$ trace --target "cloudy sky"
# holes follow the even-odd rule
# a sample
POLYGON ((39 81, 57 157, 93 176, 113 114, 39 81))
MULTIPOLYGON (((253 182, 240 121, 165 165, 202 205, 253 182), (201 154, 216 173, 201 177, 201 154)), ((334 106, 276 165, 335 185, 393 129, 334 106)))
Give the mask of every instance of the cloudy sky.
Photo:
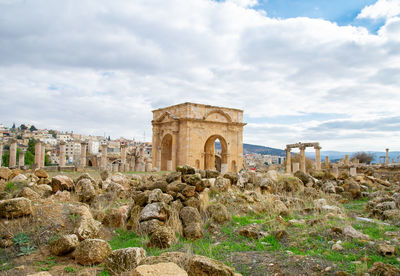
POLYGON ((223 1, 201 0, 98 0, 94 1, 76 0, 0 0, 0 122, 6 125, 28 123, 38 127, 72 131, 79 133, 142 139, 145 131, 146 141, 151 139, 151 110, 188 101, 244 109, 245 116, 244 142, 282 148, 288 143, 303 141, 319 141, 324 150, 341 150, 346 151, 400 149, 400 0, 229 0, 223 1))

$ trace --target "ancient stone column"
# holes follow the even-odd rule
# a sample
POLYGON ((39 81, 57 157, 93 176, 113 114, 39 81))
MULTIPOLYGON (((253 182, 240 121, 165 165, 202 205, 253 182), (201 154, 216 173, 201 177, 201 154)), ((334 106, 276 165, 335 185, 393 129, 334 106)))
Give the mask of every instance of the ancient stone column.
POLYGON ((386 159, 386 165, 389 165, 390 163, 389 153, 389 149, 387 147, 386 152, 386 156, 385 161, 386 159))
POLYGON ((102 150, 101 158, 100 167, 102 170, 106 170, 107 168, 107 150, 108 146, 107 143, 103 143, 101 146, 102 150))
POLYGON ((325 159, 325 168, 328 169, 330 168, 329 157, 330 156, 326 156, 325 159))
POLYGON ((350 164, 349 159, 349 155, 345 155, 345 159, 344 162, 345 166, 349 166, 350 164))
POLYGON ((25 150, 21 150, 19 154, 19 161, 18 165, 20 168, 24 167, 25 161, 25 152, 26 152, 25 150))
POLYGON ((45 143, 42 142, 41 145, 40 163, 40 166, 43 167, 45 166, 45 143))
POLYGON ((315 166, 317 170, 321 170, 321 159, 320 152, 321 148, 320 146, 316 146, 315 148, 314 146, 315 152, 315 159, 316 161, 315 166))
POLYGON ((297 172, 298 170, 299 172, 300 164, 298 162, 294 162, 293 165, 293 173, 297 172))
POLYGON ((2 160, 3 148, 3 144, 1 140, 0 143, 0 168, 2 165, 2 160))
POLYGON ((158 170, 161 171, 161 146, 158 146, 157 151, 157 158, 156 165, 158 170))
POLYGON ((167 160, 167 171, 172 171, 173 166, 171 165, 173 164, 172 160, 167 160))
POLYGON ((306 172, 306 163, 305 150, 305 146, 301 145, 300 148, 300 169, 302 172, 306 172))
POLYGON ((66 142, 64 141, 60 141, 59 146, 60 153, 59 158, 59 166, 61 167, 65 167, 66 163, 66 142))
POLYGON ((9 164, 9 168, 14 168, 16 167, 16 163, 17 147, 17 141, 16 139, 12 139, 11 142, 10 147, 9 164))
POLYGON ((175 131, 173 131, 172 140, 172 149, 171 156, 172 162, 171 166, 172 168, 170 170, 176 171, 177 161, 177 137, 178 133, 175 131))
POLYGON ((148 162, 147 162, 145 166, 145 171, 147 172, 151 172, 152 170, 152 163, 148 162))
POLYGON ((35 162, 34 164, 36 168, 40 168, 41 164, 41 142, 37 140, 36 142, 35 140, 35 162))
POLYGON ((228 171, 228 164, 223 163, 222 165, 221 163, 221 174, 223 175, 227 173, 228 171))
POLYGON ((112 171, 114 172, 118 172, 119 163, 118 165, 118 163, 114 163, 113 165, 112 163, 112 171))
POLYGON ((287 173, 291 173, 291 150, 290 148, 286 148, 286 171, 287 173))
POLYGON ((88 142, 84 141, 81 142, 81 146, 80 163, 80 167, 84 168, 85 166, 86 168, 86 155, 88 142))
POLYGON ((136 161, 135 156, 134 154, 131 158, 130 163, 130 170, 135 171, 136 161))
POLYGON ((356 169, 355 167, 351 167, 350 170, 350 176, 355 176, 357 174, 356 169))
POLYGON ((121 153, 120 158, 121 156, 121 169, 122 171, 126 171, 127 163, 126 165, 127 161, 126 162, 127 154, 127 146, 128 148, 127 144, 121 144, 120 147, 121 153))

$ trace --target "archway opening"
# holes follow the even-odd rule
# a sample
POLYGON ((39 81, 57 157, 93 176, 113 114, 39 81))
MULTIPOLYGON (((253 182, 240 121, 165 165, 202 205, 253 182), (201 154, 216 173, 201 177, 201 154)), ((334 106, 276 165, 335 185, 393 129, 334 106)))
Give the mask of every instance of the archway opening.
POLYGON ((91 167, 93 167, 93 164, 91 160, 88 161, 88 166, 91 167))
POLYGON ((161 170, 163 171, 172 170, 172 137, 170 134, 166 134, 162 140, 161 147, 161 170))
POLYGON ((227 145, 226 141, 222 136, 218 135, 214 135, 209 137, 206 142, 204 148, 205 155, 204 162, 204 168, 207 169, 217 170, 223 173, 227 171, 228 164, 227 163, 227 156, 228 154, 227 149, 227 145))

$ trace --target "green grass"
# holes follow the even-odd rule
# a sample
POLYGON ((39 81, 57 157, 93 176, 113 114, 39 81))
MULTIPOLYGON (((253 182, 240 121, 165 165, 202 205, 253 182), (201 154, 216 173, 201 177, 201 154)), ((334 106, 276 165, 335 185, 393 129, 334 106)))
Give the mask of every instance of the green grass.
POLYGON ((351 201, 348 203, 343 204, 343 206, 346 210, 355 212, 360 214, 365 212, 365 205, 368 203, 369 199, 367 198, 364 198, 360 199, 351 201))
POLYGON ((67 273, 73 273, 77 272, 77 269, 73 267, 68 266, 64 268, 64 271, 67 273))
POLYGON ((17 186, 12 182, 7 182, 4 190, 6 192, 11 193, 17 189, 17 186))
POLYGON ((390 231, 399 231, 400 227, 399 227, 388 225, 379 224, 370 222, 359 222, 353 225, 353 226, 356 230, 361 231, 365 234, 369 235, 371 239, 381 239, 379 238, 386 239, 390 239, 384 235, 385 232, 390 231))
POLYGON ((55 258, 54 256, 49 256, 51 257, 47 257, 45 261, 40 261, 35 263, 36 266, 38 266, 37 271, 49 271, 52 267, 56 265, 55 258))

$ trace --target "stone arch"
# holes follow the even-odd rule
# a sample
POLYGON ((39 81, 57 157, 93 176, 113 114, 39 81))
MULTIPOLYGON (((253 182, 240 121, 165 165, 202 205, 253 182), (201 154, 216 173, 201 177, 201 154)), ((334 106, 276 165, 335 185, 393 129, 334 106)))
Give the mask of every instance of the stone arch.
POLYGON ((166 134, 163 138, 161 144, 161 170, 163 171, 172 170, 172 135, 170 134, 166 134))
POLYGON ((227 170, 227 160, 228 152, 227 143, 225 139, 225 138, 220 135, 211 135, 206 141, 204 147, 204 154, 205 152, 204 161, 204 168, 207 169, 216 169, 215 164, 216 157, 215 156, 215 142, 218 138, 221 144, 221 155, 220 159, 221 161, 221 165, 220 170, 222 171, 227 170))
POLYGON ((88 160, 88 165, 89 167, 93 167, 93 164, 91 160, 88 160))
POLYGON ((205 120, 211 115, 216 113, 221 115, 226 118, 227 122, 230 123, 232 122, 232 117, 231 119, 230 115, 223 111, 219 109, 216 109, 212 110, 207 113, 206 114, 203 118, 205 120))

